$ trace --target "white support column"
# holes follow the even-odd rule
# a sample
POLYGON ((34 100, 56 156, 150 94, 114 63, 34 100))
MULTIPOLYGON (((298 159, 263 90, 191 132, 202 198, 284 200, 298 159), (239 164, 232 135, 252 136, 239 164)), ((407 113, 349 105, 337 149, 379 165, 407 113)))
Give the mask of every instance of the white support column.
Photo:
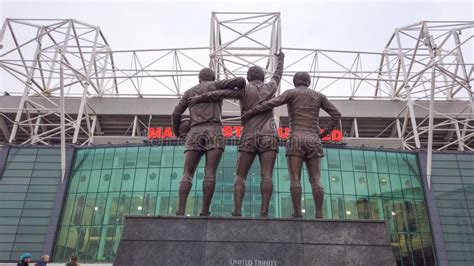
POLYGON ((350 135, 352 137, 359 138, 359 136, 358 123, 357 118, 354 117, 352 123, 350 135))
POLYGON ((418 131, 418 126, 417 126, 415 114, 413 101, 411 97, 411 92, 410 87, 408 84, 408 74, 406 70, 404 58, 404 56, 401 43, 399 30, 397 28, 396 32, 396 36, 398 45, 399 52, 398 50, 398 56, 404 79, 404 86, 406 94, 407 100, 407 105, 412 127, 415 143, 416 148, 420 148, 421 146, 418 131))
POLYGON ((65 112, 64 89, 64 70, 63 65, 64 55, 64 51, 61 47, 60 49, 59 47, 61 56, 60 57, 60 102, 59 106, 60 118, 60 124, 61 148, 61 182, 63 183, 65 178, 66 172, 66 154, 65 141, 66 143, 65 136, 65 112))

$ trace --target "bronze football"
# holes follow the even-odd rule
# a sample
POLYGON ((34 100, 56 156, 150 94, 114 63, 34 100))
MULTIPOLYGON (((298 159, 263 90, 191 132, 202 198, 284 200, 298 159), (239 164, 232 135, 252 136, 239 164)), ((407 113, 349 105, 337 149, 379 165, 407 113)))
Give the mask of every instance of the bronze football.
POLYGON ((189 119, 185 118, 186 119, 182 119, 178 129, 179 133, 179 137, 184 137, 188 133, 190 129, 190 125, 191 123, 189 119))

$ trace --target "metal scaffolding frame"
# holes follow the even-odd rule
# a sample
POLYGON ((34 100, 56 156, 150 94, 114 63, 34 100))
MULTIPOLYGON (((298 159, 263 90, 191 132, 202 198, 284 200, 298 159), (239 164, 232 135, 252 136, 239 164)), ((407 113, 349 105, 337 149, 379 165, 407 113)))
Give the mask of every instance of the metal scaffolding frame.
MULTIPOLYGON (((372 52, 294 48, 282 47, 280 12, 212 12, 211 17, 210 46, 206 47, 137 50, 111 50, 100 28, 74 19, 6 19, 0 31, 0 68, 7 74, 4 79, 19 86, 16 90, 22 90, 22 97, 13 120, 4 115, 0 115, 0 124, 3 134, 9 134, 9 142, 14 144, 19 131, 28 135, 28 139, 17 144, 38 144, 49 145, 60 136, 61 144, 93 145, 93 135, 101 131, 98 117, 87 101, 93 97, 180 97, 184 91, 195 83, 197 74, 201 68, 209 66, 214 70, 219 79, 245 75, 248 66, 261 65, 269 76, 275 68, 274 53, 281 49, 286 53, 286 60, 281 90, 292 87, 291 76, 298 71, 308 71, 312 79, 311 87, 333 98, 353 100, 364 99, 402 101, 404 106, 385 129, 379 135, 391 130, 391 137, 402 139, 405 150, 428 149, 428 177, 431 173, 431 155, 433 151, 433 132, 442 132, 446 134, 445 143, 437 146, 437 150, 455 149, 474 151, 473 54, 474 21, 423 21, 395 29, 382 52, 372 52), (462 102, 463 108, 449 112, 438 109, 437 101, 462 102), (64 106, 64 97, 80 97, 81 101, 73 113, 66 113, 64 106), (13 124, 11 131, 6 127, 6 123, 13 124)), ((357 118, 354 116, 350 130, 351 137, 360 137, 357 118)), ((127 130, 134 136, 139 130, 141 121, 135 117, 131 123, 132 130, 127 130)))

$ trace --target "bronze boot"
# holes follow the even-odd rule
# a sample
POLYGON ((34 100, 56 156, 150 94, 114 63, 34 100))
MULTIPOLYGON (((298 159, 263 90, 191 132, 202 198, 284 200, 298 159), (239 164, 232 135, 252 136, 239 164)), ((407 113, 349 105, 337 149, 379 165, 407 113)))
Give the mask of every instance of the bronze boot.
POLYGON ((261 185, 261 190, 262 200, 261 204, 260 217, 268 217, 269 205, 273 190, 273 185, 271 181, 267 181, 269 182, 262 182, 261 185))
POLYGON ((232 216, 236 216, 238 217, 242 216, 241 213, 241 208, 243 199, 245 195, 246 187, 245 183, 241 182, 243 183, 236 183, 234 186, 234 210, 231 214, 232 216))
POLYGON ((303 217, 301 213, 301 195, 302 191, 301 190, 301 186, 291 186, 290 189, 292 202, 293 208, 293 213, 292 217, 295 218, 301 218, 303 217))
POLYGON ((178 209, 176 213, 176 215, 183 216, 181 215, 185 215, 186 203, 188 196, 192 186, 192 182, 187 180, 184 180, 180 182, 179 191, 179 200, 178 209))
POLYGON ((215 187, 215 183, 214 179, 206 177, 203 183, 203 202, 202 209, 200 215, 201 216, 210 216, 210 212, 209 212, 211 200, 212 200, 213 195, 215 187))

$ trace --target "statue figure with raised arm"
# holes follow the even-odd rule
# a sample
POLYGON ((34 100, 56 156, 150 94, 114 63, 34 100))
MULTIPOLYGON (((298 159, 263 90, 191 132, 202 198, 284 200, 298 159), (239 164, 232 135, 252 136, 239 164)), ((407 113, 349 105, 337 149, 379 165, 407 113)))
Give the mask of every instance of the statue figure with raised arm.
POLYGON ((316 91, 309 88, 311 78, 307 72, 298 72, 293 76, 293 81, 295 88, 287 90, 279 96, 264 102, 254 107, 242 116, 242 121, 247 121, 280 105, 287 104, 289 119, 290 134, 286 146, 287 150, 286 152, 289 174, 291 179, 290 188, 293 210, 293 218, 299 218, 303 217, 301 211, 301 196, 302 192, 301 183, 301 171, 303 162, 305 162, 307 169, 315 206, 315 218, 323 218, 323 207, 324 191, 320 181, 320 158, 324 156, 321 139, 332 131, 342 116, 334 105, 328 100, 326 96, 316 91), (321 132, 319 124, 319 115, 320 109, 326 111, 331 117, 329 122, 325 129, 321 132))
MULTIPOLYGON (((268 217, 269 205, 273 189, 272 177, 278 148, 278 144, 277 125, 275 121, 273 112, 270 108, 269 110, 254 116, 242 123, 243 128, 238 149, 238 155, 234 185, 234 207, 233 216, 241 216, 242 203, 246 190, 246 186, 245 182, 254 159, 258 155, 261 167, 261 181, 260 186, 262 198, 260 213, 260 217, 268 217)), ((277 90, 282 77, 284 59, 284 55, 281 51, 276 55, 277 59, 276 68, 271 79, 268 83, 264 83, 265 74, 262 68, 257 66, 253 66, 248 69, 247 76, 248 83, 244 90, 223 90, 210 92, 191 98, 190 104, 195 104, 201 102, 210 102, 219 101, 223 99, 235 99, 239 100, 242 114, 264 101, 272 98, 277 90)))
POLYGON ((203 202, 200 216, 210 216, 209 210, 214 191, 216 179, 216 173, 225 145, 222 130, 221 115, 222 117, 222 100, 218 101, 196 104, 190 107, 188 103, 191 97, 210 92, 222 90, 229 91, 236 89, 243 89, 246 83, 244 78, 236 78, 219 81, 215 81, 215 76, 214 71, 208 68, 203 68, 199 74, 199 84, 186 91, 175 108, 172 114, 172 126, 174 134, 178 137, 184 137, 180 132, 180 125, 182 121, 182 115, 189 106, 190 126, 189 132, 186 135, 184 171, 179 187, 179 203, 176 215, 185 215, 186 201, 192 186, 192 180, 196 169, 202 156, 205 155, 206 159, 203 186, 203 202))

